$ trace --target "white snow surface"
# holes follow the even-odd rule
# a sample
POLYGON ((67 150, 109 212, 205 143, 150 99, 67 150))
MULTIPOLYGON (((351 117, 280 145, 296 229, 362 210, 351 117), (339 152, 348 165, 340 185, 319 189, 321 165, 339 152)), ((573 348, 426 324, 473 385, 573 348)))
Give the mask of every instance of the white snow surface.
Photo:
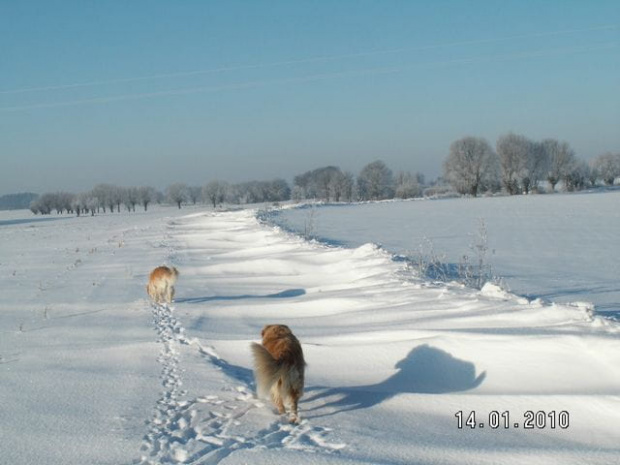
POLYGON ((111 214, 88 217, 31 217, 28 212, 2 213, 0 223, 0 464, 155 464, 162 463, 225 464, 617 464, 620 456, 620 325, 592 314, 591 305, 566 305, 522 298, 488 284, 480 291, 449 284, 432 284, 419 279, 383 250, 369 243, 353 249, 322 246, 260 223, 252 210, 227 212, 156 209, 147 213, 111 214), (301 340, 307 363, 305 394, 300 405, 301 424, 291 426, 268 402, 255 398, 249 343, 259 340, 262 326, 272 323, 288 324, 301 340), (146 299, 145 285, 149 271, 164 262, 180 269, 175 302, 168 306, 151 306, 146 299), (464 424, 475 411, 476 428, 457 427, 457 412, 463 412, 464 424), (525 428, 529 410, 535 419, 532 430, 525 428), (501 426, 494 430, 489 421, 499 417, 501 426))
POLYGON ((483 223, 487 235, 485 264, 491 267, 492 275, 502 280, 503 286, 515 294, 557 302, 567 303, 582 301, 594 303, 596 312, 612 317, 620 314, 620 189, 564 194, 473 198, 427 199, 359 204, 320 205, 316 208, 282 210, 275 221, 301 233, 310 223, 313 234, 325 241, 349 247, 357 247, 368 242, 377 243, 390 252, 409 256, 414 259, 434 257, 447 265, 458 266, 465 254, 473 265, 477 264, 476 245, 483 243, 479 232, 483 223))

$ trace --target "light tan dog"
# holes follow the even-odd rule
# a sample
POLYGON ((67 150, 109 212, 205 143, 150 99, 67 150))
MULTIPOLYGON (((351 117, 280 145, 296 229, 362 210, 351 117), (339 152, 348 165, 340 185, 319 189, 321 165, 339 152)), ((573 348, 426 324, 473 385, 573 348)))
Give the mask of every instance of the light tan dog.
POLYGON ((146 287, 148 295, 154 303, 171 303, 175 293, 174 285, 175 285, 179 272, 175 267, 159 266, 150 273, 149 281, 146 287))
POLYGON ((300 342, 293 334, 288 326, 276 324, 265 326, 262 331, 262 345, 253 342, 251 348, 254 356, 256 385, 259 397, 266 397, 268 392, 281 415, 285 413, 285 402, 290 405, 290 421, 296 424, 299 420, 298 413, 298 401, 303 394, 305 362, 300 342))

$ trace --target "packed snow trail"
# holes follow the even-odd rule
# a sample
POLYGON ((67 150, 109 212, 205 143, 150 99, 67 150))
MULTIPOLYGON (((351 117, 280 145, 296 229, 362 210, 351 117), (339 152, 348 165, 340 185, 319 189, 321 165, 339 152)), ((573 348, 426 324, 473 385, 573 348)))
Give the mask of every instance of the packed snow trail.
POLYGON ((164 304, 153 304, 152 308, 154 324, 158 334, 161 350, 158 360, 162 367, 161 382, 164 389, 161 397, 157 402, 142 449, 141 464, 182 463, 216 464, 233 452, 243 449, 266 448, 289 448, 309 451, 325 446, 337 451, 339 445, 331 445, 323 438, 329 430, 311 426, 306 420, 299 425, 289 425, 281 419, 271 422, 271 426, 253 431, 242 428, 236 432, 242 425, 245 416, 254 408, 263 408, 264 404, 255 399, 250 389, 251 378, 245 369, 231 366, 217 355, 211 347, 204 347, 199 341, 187 339, 183 327, 174 315, 174 307, 164 304), (190 391, 183 389, 182 347, 188 348, 189 356, 199 354, 205 359, 204 371, 222 370, 224 374, 216 394, 190 398, 190 391), (234 380, 243 381, 245 385, 235 385, 234 380))
MULTIPOLYGON (((174 262, 182 271, 174 311, 183 316, 185 327, 173 326, 180 347, 186 343, 205 358, 200 370, 218 369, 222 377, 219 389, 233 395, 221 400, 222 412, 208 407, 184 420, 189 426, 198 417, 228 414, 225 434, 211 429, 203 449, 195 451, 181 440, 163 458, 189 463, 245 463, 277 463, 277 457, 293 457, 298 463, 315 463, 317 451, 326 463, 507 463, 537 456, 544 463, 614 463, 620 450, 614 439, 620 417, 618 327, 592 316, 586 307, 562 306, 519 298, 490 285, 479 292, 456 286, 434 286, 419 280, 390 256, 370 244, 351 250, 315 245, 258 223, 252 212, 194 214, 174 221, 168 226, 174 262), (288 323, 300 337, 309 363, 306 394, 301 403, 302 426, 294 428, 276 415, 268 402, 259 403, 252 397, 250 341, 257 340, 264 323, 288 323), (456 415, 460 412, 468 417, 475 411, 476 429, 458 428, 456 415), (548 417, 549 424, 529 430, 529 412, 548 417), (509 429, 491 429, 496 411, 510 418, 509 429), (568 412, 569 428, 550 428, 560 412, 568 412), (231 404, 238 415, 230 422, 231 404), (374 447, 379 436, 382 448, 374 447), (243 399, 235 398, 239 388, 243 399)), ((200 405, 194 398, 188 405, 200 405)), ((210 392, 205 385, 199 392, 210 392)))

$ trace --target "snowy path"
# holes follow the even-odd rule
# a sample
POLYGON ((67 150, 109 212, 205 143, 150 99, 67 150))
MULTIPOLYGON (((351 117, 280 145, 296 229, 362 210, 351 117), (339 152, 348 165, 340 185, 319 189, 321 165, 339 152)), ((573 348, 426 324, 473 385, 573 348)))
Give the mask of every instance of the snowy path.
MULTIPOLYGON (((325 438, 330 429, 310 425, 307 420, 298 425, 291 425, 277 416, 266 415, 265 404, 254 397, 253 390, 253 377, 250 369, 232 365, 218 356, 213 347, 203 344, 196 338, 188 338, 186 329, 175 315, 175 306, 163 305, 152 305, 153 321, 161 348, 158 360, 162 368, 160 379, 164 389, 156 404, 152 419, 148 421, 149 430, 144 439, 140 464, 179 463, 217 464, 235 452, 288 449, 313 453, 322 449, 326 454, 339 449, 344 445, 329 443, 325 438), (200 365, 192 370, 200 371, 200 377, 208 380, 208 387, 199 387, 195 389, 184 389, 184 376, 188 371, 187 365, 200 365), (212 392, 195 398, 195 392, 212 392), (252 420, 252 413, 258 416, 258 420, 252 420), (263 412, 251 412, 261 408, 263 412)), ((170 259, 182 254, 189 255, 186 247, 171 247, 167 245, 170 259)), ((174 221, 171 226, 176 226, 179 221, 174 221)))
MULTIPOLYGON (((246 370, 231 366, 217 356, 211 347, 204 348, 197 340, 190 340, 184 335, 185 330, 174 316, 174 309, 167 305, 153 305, 153 316, 162 349, 158 360, 162 367, 161 382, 164 389, 155 409, 142 449, 145 453, 139 462, 146 464, 173 463, 189 463, 216 464, 235 451, 272 448, 291 448, 309 451, 327 444, 322 438, 328 430, 311 426, 305 421, 298 425, 290 425, 280 419, 266 428, 253 431, 247 429, 243 424, 248 413, 254 408, 264 408, 264 404, 256 399, 251 391, 251 377, 246 370), (188 391, 183 389, 183 372, 181 354, 183 346, 189 346, 189 356, 199 354, 203 356, 207 366, 201 367, 203 371, 211 372, 210 377, 219 377, 215 370, 221 370, 232 379, 220 381, 219 395, 208 395, 191 399, 188 391), (244 382, 241 386, 233 380, 244 382)), ((339 449, 339 445, 330 445, 331 449, 339 449)))
MULTIPOLYGON (((214 347, 207 360, 224 372, 224 391, 251 393, 249 342, 256 339, 263 324, 277 322, 289 324, 301 337, 309 364, 307 393, 302 403, 303 424, 296 429, 282 423, 269 405, 259 408, 249 396, 249 406, 236 406, 242 413, 242 432, 236 439, 230 435, 209 453, 228 463, 241 463, 259 452, 265 463, 293 449, 296 462, 315 461, 317 451, 326 461, 385 463, 452 463, 465 459, 477 464, 536 456, 548 461, 561 456, 562 462, 615 463, 619 450, 615 440, 620 412, 620 384, 618 328, 597 318, 593 320, 585 308, 559 306, 527 301, 489 287, 480 293, 460 288, 433 287, 415 280, 401 266, 370 245, 353 250, 328 248, 309 244, 257 223, 250 211, 192 216, 173 221, 170 233, 175 241, 174 263, 183 270, 175 311, 182 315, 188 337, 214 347), (487 429, 457 429, 455 413, 476 411, 477 423, 485 423, 487 429), (500 431, 489 428, 489 414, 494 411, 510 413, 510 429, 500 431), (547 427, 524 430, 530 412, 546 414, 547 427), (566 429, 549 427, 551 421, 557 422, 560 412, 568 412, 570 426, 566 429), (379 438, 383 447, 374 447, 379 438)), ((190 462, 206 456, 188 453, 190 462)))
POLYGON ((5 297, 0 315, 0 427, 1 459, 12 464, 152 464, 163 463, 222 464, 451 464, 537 463, 546 464, 616 464, 620 454, 620 331, 617 325, 591 316, 587 308, 531 302, 490 287, 478 292, 456 286, 436 286, 420 281, 382 251, 370 245, 348 250, 310 244, 257 222, 252 211, 190 214, 169 210, 147 214, 60 220, 0 228, 0 290, 5 297), (300 405, 302 424, 290 426, 269 403, 254 399, 249 345, 266 323, 287 323, 301 339, 308 364, 306 392, 300 405), (176 301, 170 306, 148 306, 143 288, 150 269, 166 261, 180 269, 176 301), (458 428, 456 414, 461 410, 464 424, 476 411, 476 428, 458 428), (510 425, 493 429, 490 421, 508 416, 510 425), (533 411, 534 428, 526 429, 528 411, 533 411), (569 426, 560 428, 561 412, 567 412, 569 426))

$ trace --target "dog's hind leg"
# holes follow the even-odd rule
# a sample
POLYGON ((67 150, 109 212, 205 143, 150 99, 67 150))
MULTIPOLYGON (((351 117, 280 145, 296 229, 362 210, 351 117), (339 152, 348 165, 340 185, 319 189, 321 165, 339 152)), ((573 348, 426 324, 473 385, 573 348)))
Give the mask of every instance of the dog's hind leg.
POLYGON ((164 303, 170 303, 169 294, 169 286, 167 282, 164 282, 163 287, 160 292, 161 300, 164 303))
POLYGON ((293 390, 290 392, 291 404, 291 414, 290 419, 291 423, 298 423, 299 421, 298 408, 298 403, 300 396, 301 398, 300 394, 297 390, 293 390))
POLYGON ((279 379, 272 387, 271 392, 272 400, 278 409, 279 414, 285 414, 285 408, 283 398, 281 391, 282 385, 282 379, 279 379))

